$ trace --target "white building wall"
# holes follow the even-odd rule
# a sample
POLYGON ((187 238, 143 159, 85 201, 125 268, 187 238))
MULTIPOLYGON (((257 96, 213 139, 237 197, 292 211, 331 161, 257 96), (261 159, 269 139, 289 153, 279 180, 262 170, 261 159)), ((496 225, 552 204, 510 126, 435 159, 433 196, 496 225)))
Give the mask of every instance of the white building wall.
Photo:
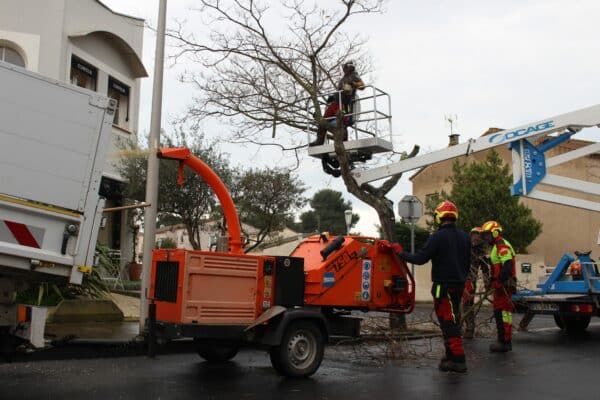
MULTIPOLYGON (((119 157, 119 141, 126 140, 137 141, 137 135, 139 112, 140 78, 147 75, 141 62, 143 41, 144 24, 143 20, 115 13, 96 0, 0 0, 0 45, 7 45, 18 51, 24 59, 26 68, 51 78, 66 82, 70 82, 71 66, 71 56, 75 54, 98 69, 96 92, 107 95, 108 91, 108 77, 112 76, 130 87, 129 110, 129 122, 125 128, 115 127, 108 160, 105 169, 105 175, 120 181, 115 165, 119 157)), ((129 258, 133 241, 131 230, 122 224, 120 233, 121 251, 129 258)), ((109 231, 103 231, 99 237, 110 237, 109 231)), ((120 222, 127 221, 124 214, 120 222)))

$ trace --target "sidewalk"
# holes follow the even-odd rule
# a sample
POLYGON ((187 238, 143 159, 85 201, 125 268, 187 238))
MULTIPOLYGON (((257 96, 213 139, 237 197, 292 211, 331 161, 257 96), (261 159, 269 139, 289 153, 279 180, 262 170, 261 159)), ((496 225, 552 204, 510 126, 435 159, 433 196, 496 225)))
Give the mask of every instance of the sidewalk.
POLYGON ((130 296, 114 293, 110 293, 109 296, 119 308, 123 313, 125 321, 138 321, 140 314, 140 301, 139 297, 130 296))
POLYGON ((140 303, 139 298, 115 293, 110 293, 108 296, 122 312, 124 317, 122 321, 102 322, 76 322, 50 323, 46 324, 45 335, 47 339, 60 342, 72 342, 70 341, 97 343, 125 343, 130 342, 136 338, 139 334, 139 325, 140 303))

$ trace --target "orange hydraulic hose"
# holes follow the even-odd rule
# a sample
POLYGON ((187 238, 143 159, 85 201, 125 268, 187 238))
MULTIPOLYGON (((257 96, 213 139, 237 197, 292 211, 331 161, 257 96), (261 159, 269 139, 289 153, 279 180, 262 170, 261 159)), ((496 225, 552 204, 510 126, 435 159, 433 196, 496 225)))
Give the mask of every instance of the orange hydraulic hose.
POLYGON ((158 158, 178 160, 180 163, 180 167, 178 183, 183 184, 183 165, 186 165, 200 175, 213 190, 217 196, 222 206, 227 224, 229 239, 230 253, 243 253, 242 245, 240 224, 237 211, 228 189, 215 172, 211 168, 198 158, 192 155, 189 149, 185 148, 161 148, 158 152, 158 158))

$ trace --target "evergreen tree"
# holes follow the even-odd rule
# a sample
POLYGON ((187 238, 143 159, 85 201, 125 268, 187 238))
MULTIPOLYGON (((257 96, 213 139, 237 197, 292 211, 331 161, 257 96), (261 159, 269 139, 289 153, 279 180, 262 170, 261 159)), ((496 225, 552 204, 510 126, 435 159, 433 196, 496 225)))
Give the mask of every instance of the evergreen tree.
MULTIPOLYGON (((343 199, 341 192, 329 189, 324 189, 315 193, 313 197, 310 201, 310 205, 313 210, 305 212, 300 216, 303 232, 327 231, 335 235, 342 235, 346 233, 345 210, 352 209, 351 203, 343 199)), ((356 214, 352 214, 351 228, 357 223, 360 217, 356 214)))
MULTIPOLYGON (((519 202, 519 198, 510 194, 510 187, 512 183, 512 177, 508 165, 504 164, 502 160, 496 151, 492 150, 487 154, 485 161, 466 164, 456 161, 453 165, 453 174, 448 178, 452 185, 451 193, 441 192, 429 197, 426 203, 426 208, 432 216, 433 211, 439 202, 445 199, 453 201, 459 209, 459 218, 457 225, 467 231, 476 226, 481 226, 485 221, 493 220, 498 221, 503 228, 504 234, 517 252, 525 253, 527 247, 542 232, 542 224, 532 216, 531 209, 519 202)), ((434 222, 430 222, 431 227, 434 222)))

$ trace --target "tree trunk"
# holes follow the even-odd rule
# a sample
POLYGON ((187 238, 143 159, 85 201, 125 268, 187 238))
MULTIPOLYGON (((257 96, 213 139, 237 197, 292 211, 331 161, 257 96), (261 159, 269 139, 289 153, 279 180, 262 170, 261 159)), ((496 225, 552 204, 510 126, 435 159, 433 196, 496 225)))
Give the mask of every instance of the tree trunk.
POLYGON ((197 226, 194 230, 194 228, 190 223, 186 222, 185 224, 186 230, 188 234, 188 238, 191 245, 194 250, 201 250, 201 245, 199 242, 199 234, 198 237, 196 235, 197 231, 199 233, 197 226))
MULTIPOLYGON (((350 167, 350 162, 343 143, 343 116, 340 110, 337 116, 337 124, 338 128, 334 135, 334 147, 336 155, 340 164, 341 175, 348 191, 356 197, 372 207, 378 214, 381 225, 383 239, 393 242, 396 242, 395 227, 395 219, 392 201, 388 200, 385 196, 395 185, 399 181, 401 174, 390 177, 380 188, 376 188, 369 184, 365 184, 359 187, 352 175, 350 167)), ((406 320, 404 314, 396 314, 390 313, 390 328, 394 330, 406 330, 406 320)), ((419 150, 416 146, 408 157, 416 155, 419 150)))
MULTIPOLYGON (((391 242, 396 242, 395 221, 394 212, 392 203, 391 207, 385 206, 387 207, 376 208, 381 225, 381 229, 383 238, 391 242)), ((389 326, 392 331, 407 331, 406 315, 405 314, 389 313, 389 326)))

